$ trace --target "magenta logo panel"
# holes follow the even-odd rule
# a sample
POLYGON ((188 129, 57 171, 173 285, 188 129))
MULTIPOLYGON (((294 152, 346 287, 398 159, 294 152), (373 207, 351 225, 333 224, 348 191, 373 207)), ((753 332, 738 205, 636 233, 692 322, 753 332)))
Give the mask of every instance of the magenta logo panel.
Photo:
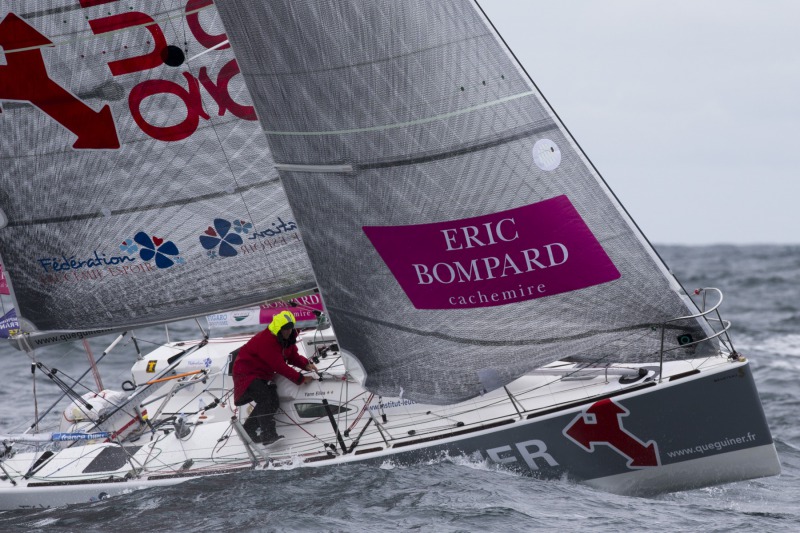
POLYGON ((364 226, 363 230, 415 307, 419 309, 443 309, 489 307, 513 303, 581 289, 619 279, 619 272, 567 197, 563 195, 542 202, 488 215, 439 223, 402 226, 364 226))

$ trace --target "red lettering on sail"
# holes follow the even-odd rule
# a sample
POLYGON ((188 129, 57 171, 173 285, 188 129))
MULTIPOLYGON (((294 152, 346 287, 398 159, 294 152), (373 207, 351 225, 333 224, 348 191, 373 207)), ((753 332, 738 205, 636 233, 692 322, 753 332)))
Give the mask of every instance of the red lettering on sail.
POLYGON ((660 459, 655 441, 643 442, 622 427, 622 417, 630 414, 627 409, 609 399, 597 401, 575 418, 563 431, 564 435, 588 451, 593 453, 595 445, 607 445, 628 459, 627 467, 632 468, 639 468, 660 466, 660 459))
POLYGON ((144 55, 109 62, 108 66, 114 76, 118 76, 130 73, 152 69, 163 64, 162 52, 167 46, 166 40, 161 29, 152 17, 140 12, 128 12, 89 21, 90 26, 95 34, 102 34, 126 28, 140 26, 146 29, 152 37, 154 42, 154 47, 152 51, 144 55))
MULTIPOLYGON (((185 6, 186 18, 186 22, 196 40, 201 44, 207 48, 213 48, 227 40, 226 34, 211 35, 207 33, 200 23, 199 18, 199 11, 204 8, 213 4, 213 0, 189 0, 185 6)), ((229 48, 230 44, 226 44, 219 47, 220 50, 229 48)))
POLYGON ((182 73, 190 86, 188 90, 173 82, 166 80, 148 80, 139 84, 133 88, 129 96, 129 105, 131 113, 137 125, 148 135, 156 139, 164 141, 178 141, 189 137, 196 131, 200 118, 209 119, 210 117, 203 108, 198 80, 187 73, 182 73), (161 94, 172 94, 180 98, 185 104, 187 115, 183 121, 175 125, 163 127, 150 124, 143 116, 140 109, 142 101, 148 97, 161 94))
POLYGON ((50 78, 43 59, 41 47, 51 45, 51 41, 22 19, 10 12, 0 23, 0 45, 5 50, 6 66, 0 66, 0 100, 28 101, 78 137, 73 145, 74 149, 118 149, 120 144, 110 107, 106 105, 98 112, 94 110, 50 78))
POLYGON ((220 117, 225 114, 226 110, 230 110, 234 116, 247 120, 258 120, 254 108, 255 107, 242 105, 233 100, 228 90, 228 85, 231 78, 241 72, 235 59, 231 59, 221 70, 216 85, 209 77, 206 67, 202 67, 199 72, 199 80, 218 105, 219 109, 218 113, 220 117))

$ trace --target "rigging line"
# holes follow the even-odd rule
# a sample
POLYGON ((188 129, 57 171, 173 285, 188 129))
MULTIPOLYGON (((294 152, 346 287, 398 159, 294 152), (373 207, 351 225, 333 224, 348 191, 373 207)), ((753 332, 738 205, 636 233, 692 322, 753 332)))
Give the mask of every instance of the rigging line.
POLYGON ((337 135, 381 131, 425 124, 458 116, 523 98, 536 95, 534 91, 527 91, 525 92, 516 94, 455 111, 438 115, 405 122, 375 126, 342 130, 312 131, 287 131, 265 130, 264 134, 275 136, 316 136, 337 135))
MULTIPOLYGON (((188 398, 183 404, 178 407, 176 411, 171 411, 172 413, 187 416, 193 414, 197 414, 203 411, 205 409, 199 409, 196 411, 192 411, 185 409, 202 395, 207 393, 207 389, 203 389, 197 393, 194 397, 188 398)), ((197 380, 187 380, 181 384, 181 388, 176 390, 175 393, 189 386, 199 384, 197 380)), ((167 400, 164 405, 166 408, 166 403, 174 399, 177 394, 168 395, 167 400)), ((202 382, 202 379, 198 381, 202 382)))
MULTIPOLYGON (((148 396, 140 403, 141 407, 146 409, 152 404, 161 401, 160 405, 156 407, 155 411, 148 415, 155 423, 156 427, 164 421, 168 420, 176 414, 186 413, 185 408, 192 400, 191 399, 175 411, 170 411, 171 416, 164 417, 164 410, 171 400, 180 392, 196 384, 198 380, 180 381, 173 385, 171 389, 161 395, 156 397, 148 396)), ((200 412, 199 410, 194 412, 195 415, 200 412)), ((198 395, 203 393, 202 390, 198 395)), ((213 397, 215 395, 209 393, 213 397)))
POLYGON ((165 348, 174 350, 178 353, 184 350, 186 346, 185 343, 180 346, 170 346, 164 342, 145 339, 141 338, 136 338, 137 342, 148 344, 152 346, 156 346, 160 348, 165 348))
MULTIPOLYGON (((227 168, 230 176, 236 186, 231 192, 223 190, 221 193, 216 193, 221 197, 225 195, 239 195, 248 217, 251 220, 255 220, 245 199, 244 193, 257 187, 269 185, 279 181, 279 177, 262 181, 256 184, 240 188, 237 177, 232 167, 231 160, 226 150, 218 130, 218 126, 213 119, 209 119, 209 126, 214 134, 220 151, 223 155, 225 159, 225 165, 227 168)), ((187 71, 192 72, 191 60, 187 60, 186 65, 187 71)), ((207 50, 206 52, 221 47, 223 43, 207 50)), ((184 23, 184 32, 186 25, 184 23)), ((266 254, 266 249, 263 253, 266 254)))
MULTIPOLYGON (((39 424, 60 402, 68 393, 64 391, 61 396, 46 409, 28 428, 28 431, 39 424)), ((73 382, 72 388, 79 383, 79 381, 85 377, 89 373, 91 369, 87 369, 77 380, 73 382)), ((76 352, 78 349, 72 349, 62 356, 58 361, 64 360, 68 356, 70 352, 76 352)), ((107 354, 105 353, 97 360, 98 364, 107 354)), ((67 374, 68 379, 74 379, 69 376, 67 374)))
MULTIPOLYGON (((174 224, 174 219, 180 217, 181 221, 185 221, 185 217, 181 216, 182 208, 178 208, 172 214, 165 222, 175 226, 176 228, 181 228, 185 225, 180 223, 174 224)), ((163 162, 165 168, 175 168, 174 165, 175 160, 182 156, 179 150, 172 151, 173 156, 171 160, 163 162)), ((158 151, 158 142, 149 145, 145 153, 141 154, 146 161, 150 154, 158 151)), ((172 197, 171 190, 172 188, 168 180, 164 180, 162 184, 163 189, 163 194, 172 197)), ((179 30, 175 28, 174 21, 170 19, 169 23, 172 31, 178 39, 179 30)), ((184 42, 188 43, 185 34, 186 23, 180 25, 184 31, 184 42)), ((188 63, 185 63, 185 72, 192 72, 188 63)), ((195 79, 198 79, 195 73, 191 73, 195 79)), ((188 44, 186 45, 186 52, 188 55, 188 44)), ((204 108, 201 102, 201 109, 205 109, 204 108)), ((165 79, 168 76, 164 75, 165 79)))
MULTIPOLYGON (((187 35, 187 20, 183 20, 185 21, 181 24, 181 28, 183 35, 183 41, 185 48, 185 52, 188 57, 189 47, 189 38, 187 35)), ((212 6, 213 4, 213 0, 212 1, 212 6)), ((199 20, 199 16, 198 14, 198 18, 199 20)))
POLYGON ((102 391, 105 387, 103 385, 102 381, 101 376, 97 367, 97 362, 96 362, 87 338, 82 339, 82 340, 90 365, 97 387, 98 391, 102 391))
MULTIPOLYGON (((257 187, 265 186, 276 182, 280 183, 280 178, 276 176, 275 178, 265 180, 255 184, 243 187, 239 186, 239 182, 232 166, 231 160, 222 141, 217 125, 214 120, 209 119, 209 126, 214 134, 220 151, 225 159, 225 163, 231 178, 236 186, 231 193, 223 190, 221 193, 212 193, 213 197, 217 197, 238 195, 240 198, 249 219, 255 224, 255 219, 252 214, 245 198, 244 193, 257 187)), ((186 62, 186 69, 191 72, 191 68, 190 60, 186 62)), ((264 255, 268 255, 266 250, 262 250, 264 255)), ((182 205, 186 202, 179 202, 178 205, 182 205)), ((205 7, 214 6, 212 3, 205 7)), ((215 49, 221 44, 212 48, 215 49)), ((194 11, 198 13, 199 9, 194 11)), ((211 49, 205 51, 207 52, 211 50, 211 49)), ((187 15, 191 13, 187 12, 187 15)))
MULTIPOLYGON (((104 421, 109 419, 120 411, 129 414, 125 409, 129 404, 133 404, 137 405, 140 403, 139 399, 144 393, 144 392, 152 387, 154 383, 150 382, 141 386, 138 390, 134 390, 123 402, 109 413, 105 413, 104 421)), ((196 345, 187 348, 181 353, 175 356, 175 361, 154 377, 158 378, 163 377, 174 370, 187 356, 196 352, 208 344, 208 339, 204 339, 196 345)), ((95 428, 101 426, 99 421, 92 424, 95 428)))
MULTIPOLYGON (((288 413, 288 412, 281 407, 281 409, 288 420, 294 425, 300 429, 307 434, 311 438, 311 442, 316 441, 323 445, 323 449, 327 449, 327 443, 321 438, 305 429, 301 423, 294 420, 288 413)), ((313 422, 317 422, 325 417, 324 415, 313 420, 313 422)), ((301 444, 305 444, 302 441, 301 444)))
MULTIPOLYGON (((156 159, 165 152, 160 152, 161 147, 159 142, 153 142, 149 138, 150 142, 144 145, 144 150, 137 151, 139 161, 147 161, 151 160, 151 154, 155 153, 154 159, 156 159)), ((181 150, 170 150, 173 159, 160 161, 163 169, 178 169, 177 171, 173 171, 173 175, 183 173, 183 165, 175 166, 174 164, 175 160, 182 156, 181 150)), ((159 184, 160 188, 156 195, 157 197, 172 198, 176 195, 172 193, 172 182, 175 179, 162 179, 159 184)), ((162 67, 158 67, 158 70, 149 72, 150 76, 155 72, 161 71, 161 76, 165 79, 169 79, 174 82, 179 79, 178 84, 182 86, 183 81, 182 76, 177 73, 166 73, 162 67)), ((150 109, 153 103, 152 101, 144 106, 146 109, 150 109)), ((177 209, 172 216, 174 217, 180 213, 182 209, 177 209)), ((173 224, 173 218, 164 221, 165 223, 173 224)), ((166 42, 169 34, 162 30, 166 42)), ((177 33, 171 21, 169 22, 173 32, 177 33)), ((180 69, 180 74, 185 74, 184 69, 180 69)), ((176 108, 173 106, 169 111, 174 112, 176 108)), ((130 132, 126 132, 128 137, 131 137, 130 132)), ((129 143, 125 142, 125 148, 127 148, 129 143)), ((204 109, 201 101, 200 108, 204 109)), ((187 72, 189 65, 185 65, 187 72)), ((133 92, 130 90, 129 95, 133 92)), ((159 2, 163 7, 163 3, 159 2)))
MULTIPOLYGON (((549 386, 564 380, 566 378, 580 371, 582 368, 578 368, 574 371, 556 378, 541 385, 530 388, 519 392, 515 394, 516 398, 521 396, 549 386)), ((630 340, 624 345, 626 347, 631 345, 646 335, 648 332, 643 331, 635 338, 633 338, 634 332, 630 332, 628 336, 630 340)), ((611 353, 594 359, 587 362, 586 365, 590 366, 599 364, 612 355, 611 353)), ((577 384, 576 389, 581 388, 582 384, 577 384)), ((529 411, 527 408, 525 412, 529 411)))
MULTIPOLYGON (((151 461, 155 461, 161 454, 161 448, 156 448, 160 441, 167 437, 166 433, 160 436, 156 436, 148 442, 145 446, 149 445, 149 449, 147 453, 142 462, 142 466, 143 472, 148 470, 148 465, 151 461), (155 455, 152 455, 157 451, 159 452, 155 455)), ((161 465, 166 466, 162 460, 161 465)))
POLYGON ((39 417, 38 400, 36 388, 36 377, 35 373, 36 367, 35 356, 32 355, 33 361, 31 364, 31 370, 33 382, 33 390, 35 413, 35 421, 33 426, 34 432, 38 432, 39 428, 39 417))
MULTIPOLYGON (((374 393, 370 393, 370 396, 366 400, 363 407, 361 409, 352 424, 347 428, 347 432, 351 431, 358 423, 366 412, 374 396, 374 393)), ((368 391, 364 391, 358 395, 351 399, 354 400, 368 391)))
MULTIPOLYGON (((180 32, 179 31, 176 27, 173 19, 172 17, 167 21, 171 29, 177 37, 178 36, 180 32)), ((162 9, 165 9, 165 12, 169 12, 163 7, 164 5, 164 0, 162 0, 158 3, 162 6, 162 9)), ((185 23, 180 25, 184 28, 184 37, 185 35, 185 28, 186 24, 185 23)))
MULTIPOLYGON (((255 219, 252 214, 246 198, 243 193, 248 190, 255 188, 254 186, 240 187, 237 176, 232 166, 231 160, 222 141, 216 124, 211 119, 210 126, 217 140, 220 150, 224 157, 230 175, 236 187, 230 195, 238 194, 248 217, 253 224, 253 229, 256 234, 255 219)), ((256 185, 264 185, 273 183, 277 180, 283 190, 283 185, 279 175, 278 177, 260 182, 256 185)), ((265 247, 261 251, 262 255, 269 261, 270 255, 265 247)), ((270 153, 270 160, 272 158, 270 153)))
POLYGON ((62 399, 66 396, 72 399, 83 413, 88 416, 82 409, 89 401, 82 398, 76 390, 77 386, 83 387, 87 392, 95 393, 92 390, 77 381, 69 375, 55 369, 51 369, 39 362, 39 368, 61 389, 63 393, 59 400, 52 405, 46 412, 42 414, 36 422, 38 424, 58 403, 62 399), (57 376, 56 372, 61 373, 73 382, 72 386, 68 385, 64 380, 57 376))
POLYGON ((234 430, 233 422, 231 421, 220 437, 216 442, 212 448, 210 454, 210 458, 216 463, 221 460, 225 460, 225 458, 216 458, 214 457, 217 452, 218 446, 220 453, 229 442, 234 430))
MULTIPOLYGON (((78 463, 84 459, 84 454, 93 452, 88 446, 84 448, 85 452, 68 461, 61 466, 55 469, 55 471, 43 477, 35 477, 32 479, 46 480, 51 478, 55 474, 57 474, 66 469, 78 463)), ((123 449, 123 453, 128 454, 126 447, 118 443, 113 442, 111 443, 116 444, 123 449)), ((96 479, 96 476, 88 475, 83 479, 96 479)), ((79 441, 76 441, 67 446, 71 448, 79 441)), ((158 439, 152 445, 151 451, 158 442, 158 439)), ((162 461, 162 464, 167 468, 171 467, 162 461)))

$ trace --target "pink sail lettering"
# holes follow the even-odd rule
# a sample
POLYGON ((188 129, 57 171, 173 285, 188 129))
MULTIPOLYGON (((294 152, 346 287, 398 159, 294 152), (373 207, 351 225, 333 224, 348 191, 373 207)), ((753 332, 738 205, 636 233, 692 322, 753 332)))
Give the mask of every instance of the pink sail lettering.
POLYGON ((446 309, 506 305, 578 290, 613 281, 622 276, 567 196, 563 195, 524 206, 464 219, 403 226, 363 226, 364 232, 413 305, 418 309, 446 309))

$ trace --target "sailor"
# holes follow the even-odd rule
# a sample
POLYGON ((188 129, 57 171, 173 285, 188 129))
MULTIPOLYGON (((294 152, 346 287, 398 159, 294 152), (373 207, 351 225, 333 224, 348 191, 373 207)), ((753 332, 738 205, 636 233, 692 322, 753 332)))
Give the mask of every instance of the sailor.
POLYGON ((274 316, 267 329, 257 334, 241 347, 233 365, 234 397, 234 405, 239 406, 255 401, 256 405, 243 426, 253 441, 268 445, 284 437, 277 434, 274 416, 279 406, 279 397, 274 379, 278 373, 298 385, 310 383, 314 379, 308 375, 304 376, 290 365, 309 371, 317 371, 317 367, 299 354, 296 342, 298 334, 294 327, 296 321, 294 315, 288 311, 282 311, 274 316))

